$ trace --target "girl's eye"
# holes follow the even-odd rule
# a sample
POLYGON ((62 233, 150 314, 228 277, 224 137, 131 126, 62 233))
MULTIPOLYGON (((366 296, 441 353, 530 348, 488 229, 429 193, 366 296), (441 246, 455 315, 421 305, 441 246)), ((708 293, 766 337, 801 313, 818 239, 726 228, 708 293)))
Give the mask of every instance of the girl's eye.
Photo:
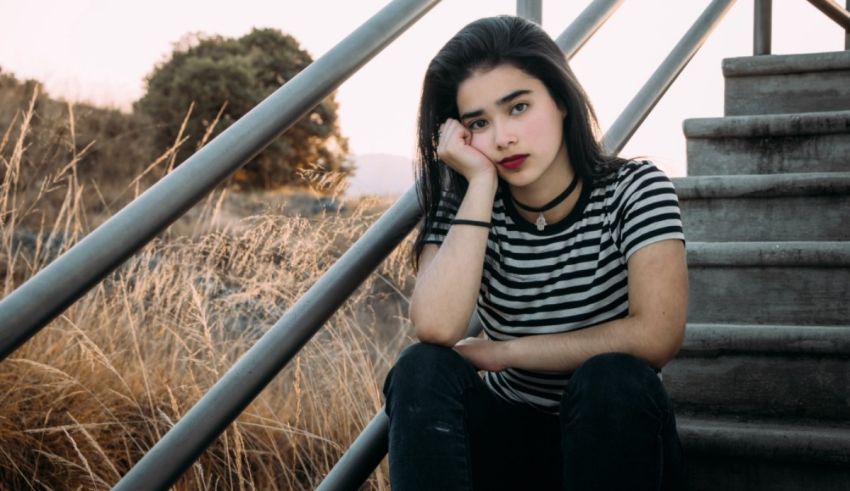
MULTIPOLYGON (((519 114, 524 112, 527 110, 529 103, 518 103, 513 106, 513 114, 519 114), (520 109, 517 111, 518 107, 520 109)), ((471 123, 467 126, 471 130, 480 129, 485 126, 477 126, 477 123, 486 123, 486 120, 476 120, 471 123)))
POLYGON ((514 104, 514 109, 516 109, 522 106, 522 109, 518 112, 523 112, 527 109, 528 105, 528 103, 519 103, 515 105, 514 104))

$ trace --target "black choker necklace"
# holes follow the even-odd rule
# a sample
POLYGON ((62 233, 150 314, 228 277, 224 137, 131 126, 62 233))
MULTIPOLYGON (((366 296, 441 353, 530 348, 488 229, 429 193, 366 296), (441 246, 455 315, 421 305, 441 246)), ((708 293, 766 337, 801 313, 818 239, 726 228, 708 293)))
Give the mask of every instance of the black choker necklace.
POLYGON ((571 194, 578 184, 578 176, 575 174, 567 189, 548 203, 542 207, 538 208, 528 206, 521 203, 511 196, 513 200, 517 205, 525 210, 539 213, 538 217, 535 223, 538 231, 542 231, 547 224, 543 212, 553 208, 559 204, 571 194))

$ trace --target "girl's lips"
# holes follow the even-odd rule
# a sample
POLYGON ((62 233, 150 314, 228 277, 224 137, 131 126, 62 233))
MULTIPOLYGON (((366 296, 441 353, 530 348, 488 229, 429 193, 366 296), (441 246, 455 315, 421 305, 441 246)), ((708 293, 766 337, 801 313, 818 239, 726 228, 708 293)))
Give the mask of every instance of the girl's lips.
POLYGON ((527 156, 523 156, 516 159, 510 160, 500 164, 505 168, 509 170, 513 170, 521 166, 525 160, 527 156))

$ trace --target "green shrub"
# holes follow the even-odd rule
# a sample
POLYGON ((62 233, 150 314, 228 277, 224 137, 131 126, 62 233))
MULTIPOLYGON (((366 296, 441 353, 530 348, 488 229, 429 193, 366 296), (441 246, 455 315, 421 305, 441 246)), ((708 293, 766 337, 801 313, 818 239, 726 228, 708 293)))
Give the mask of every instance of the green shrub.
MULTIPOLYGON (((275 29, 255 29, 239 39, 195 34, 176 44, 170 59, 158 65, 146 79, 147 93, 134 104, 134 109, 147 115, 157 123, 154 138, 161 151, 179 139, 181 125, 191 106, 191 112, 182 136, 188 138, 177 153, 177 163, 181 162, 195 152, 207 132, 212 139, 312 62, 310 55, 302 49, 294 38, 275 29)), ((332 93, 310 112, 239 171, 235 177, 236 181, 251 187, 272 188, 290 184, 303 185, 315 184, 323 174, 349 175, 353 169, 347 160, 348 142, 340 133, 337 120, 337 104, 332 93)))

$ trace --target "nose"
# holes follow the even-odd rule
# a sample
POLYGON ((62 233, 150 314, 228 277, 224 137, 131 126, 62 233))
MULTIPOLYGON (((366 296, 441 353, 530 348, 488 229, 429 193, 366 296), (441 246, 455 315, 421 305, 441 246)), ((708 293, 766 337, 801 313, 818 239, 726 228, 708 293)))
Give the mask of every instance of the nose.
POLYGON ((494 122, 493 126, 494 134, 495 144, 499 150, 507 149, 511 144, 516 143, 516 135, 512 125, 505 122, 494 122))

